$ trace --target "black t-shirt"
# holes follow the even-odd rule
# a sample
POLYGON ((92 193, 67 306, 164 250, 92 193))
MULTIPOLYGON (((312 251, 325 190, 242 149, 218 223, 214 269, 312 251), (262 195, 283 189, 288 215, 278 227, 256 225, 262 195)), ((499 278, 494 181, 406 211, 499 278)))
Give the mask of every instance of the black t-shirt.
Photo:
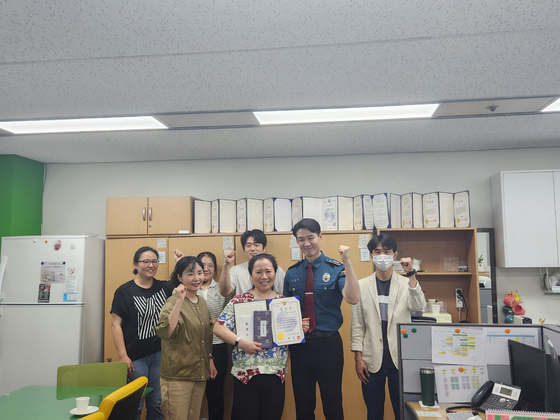
POLYGON ((391 279, 384 281, 381 280, 376 277, 377 291, 378 294, 379 308, 382 324, 383 346, 383 351, 382 368, 396 368, 391 357, 387 336, 388 322, 388 300, 391 282, 391 279))
POLYGON ((160 338, 156 336, 155 327, 158 322, 162 306, 170 295, 169 282, 154 279, 153 284, 148 290, 139 286, 132 280, 122 285, 116 290, 113 301, 111 311, 123 319, 122 326, 126 350, 129 358, 133 361, 157 352, 161 349, 160 338))

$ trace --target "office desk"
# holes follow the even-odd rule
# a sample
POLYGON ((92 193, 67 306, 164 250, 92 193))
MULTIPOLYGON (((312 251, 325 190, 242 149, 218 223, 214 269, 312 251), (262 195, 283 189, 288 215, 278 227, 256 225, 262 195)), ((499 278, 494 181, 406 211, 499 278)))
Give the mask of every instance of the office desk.
MULTIPOLYGON (((446 409, 447 407, 456 406, 462 404, 449 404, 439 403, 440 407, 438 409, 432 408, 422 408, 418 402, 407 402, 406 406, 409 411, 412 412, 416 419, 421 420, 447 420, 447 416, 446 409), (427 411, 425 412, 432 411, 438 411, 441 415, 441 417, 434 417, 420 416, 416 414, 417 410, 418 412, 427 411)), ((485 412, 479 412, 478 415, 483 419, 485 419, 485 412)), ((466 409, 464 409, 459 411, 470 411, 466 409)))
POLYGON ((76 407, 75 398, 82 396, 90 396, 90 406, 99 406, 103 398, 118 389, 118 387, 47 386, 27 386, 0 397, 0 419, 13 420, 54 420, 77 419, 81 417, 71 415, 70 410, 76 407))

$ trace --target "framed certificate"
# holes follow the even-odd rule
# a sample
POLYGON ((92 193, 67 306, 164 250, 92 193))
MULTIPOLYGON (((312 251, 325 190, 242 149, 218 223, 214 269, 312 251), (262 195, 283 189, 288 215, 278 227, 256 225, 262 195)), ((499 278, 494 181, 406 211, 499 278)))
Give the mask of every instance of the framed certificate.
POLYGON ((233 304, 235 321, 236 333, 242 338, 247 340, 254 341, 254 311, 267 311, 267 305, 265 300, 257 300, 250 302, 242 302, 233 304))
POLYGON ((279 346, 283 345, 298 344, 305 341, 302 325, 302 319, 300 303, 296 297, 288 297, 269 300, 269 308, 272 318, 272 328, 274 344, 279 346))

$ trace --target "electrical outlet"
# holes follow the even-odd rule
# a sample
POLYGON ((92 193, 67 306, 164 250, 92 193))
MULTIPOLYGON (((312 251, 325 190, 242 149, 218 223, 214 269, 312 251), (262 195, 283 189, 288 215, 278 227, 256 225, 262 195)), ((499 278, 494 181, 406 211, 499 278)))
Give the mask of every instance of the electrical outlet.
POLYGON ((456 297, 456 308, 459 309, 463 308, 463 301, 461 297, 465 295, 462 295, 462 290, 461 288, 457 288, 455 289, 456 297))

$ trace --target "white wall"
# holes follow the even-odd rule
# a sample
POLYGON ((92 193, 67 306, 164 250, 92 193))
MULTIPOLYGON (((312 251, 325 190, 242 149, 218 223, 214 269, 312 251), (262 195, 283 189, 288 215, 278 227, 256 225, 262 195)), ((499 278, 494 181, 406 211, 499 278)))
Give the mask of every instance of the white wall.
MULTIPOLYGON (((560 169, 560 148, 525 149, 451 153, 397 154, 302 158, 278 158, 151 162, 112 164, 48 164, 44 196, 43 234, 105 234, 105 199, 110 197, 175 196, 191 195, 202 199, 251 197, 258 198, 277 197, 345 195, 352 196, 364 193, 392 192, 396 193, 470 190, 472 223, 474 227, 492 228, 490 176, 501 170, 544 169, 560 169)), ((520 292, 529 316, 535 319, 546 318, 548 322, 560 324, 559 296, 545 296, 539 289, 538 270, 500 269, 497 280, 498 301, 510 290, 516 289, 520 292)))

